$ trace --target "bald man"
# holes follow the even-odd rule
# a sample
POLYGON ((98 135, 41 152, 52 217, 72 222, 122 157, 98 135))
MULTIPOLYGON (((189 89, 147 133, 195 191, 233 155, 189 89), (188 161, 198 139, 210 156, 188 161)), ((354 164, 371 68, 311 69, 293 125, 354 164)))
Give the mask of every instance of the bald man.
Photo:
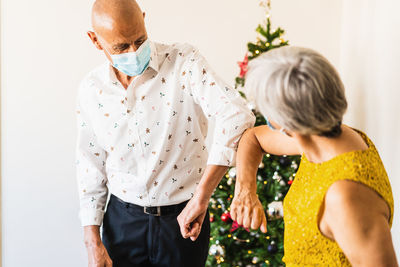
POLYGON ((229 166, 234 164, 237 144, 243 132, 254 124, 255 119, 237 91, 226 85, 210 68, 197 49, 187 44, 166 45, 153 42, 148 38, 143 14, 135 0, 99 0, 94 3, 92 14, 93 31, 87 32, 95 47, 105 54, 107 61, 89 73, 80 84, 77 102, 78 135, 77 154, 77 172, 80 200, 80 216, 84 232, 84 238, 88 253, 89 266, 114 266, 118 267, 133 266, 204 266, 208 253, 210 225, 207 208, 212 193, 229 166), (207 147, 205 141, 209 120, 214 120, 216 125, 211 146, 207 147), (111 193, 106 209, 108 193, 111 193), (99 229, 102 224, 102 237, 99 229))

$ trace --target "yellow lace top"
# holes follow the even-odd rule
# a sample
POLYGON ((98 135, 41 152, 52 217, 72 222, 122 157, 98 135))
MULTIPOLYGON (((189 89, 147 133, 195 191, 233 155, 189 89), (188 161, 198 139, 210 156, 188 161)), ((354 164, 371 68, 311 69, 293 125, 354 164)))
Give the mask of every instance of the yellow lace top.
POLYGON ((303 154, 298 172, 294 181, 283 202, 285 227, 284 238, 284 255, 283 259, 287 267, 308 266, 352 266, 340 248, 337 243, 323 236, 319 229, 318 222, 318 214, 325 195, 329 187, 335 182, 339 180, 353 180, 364 184, 373 189, 388 203, 391 213, 389 222, 392 226, 394 202, 390 184, 385 170, 378 153, 373 143, 364 133, 357 131, 362 137, 368 145, 368 149, 363 151, 353 151, 342 154, 328 161, 321 163, 315 163, 309 162, 305 155, 303 154))

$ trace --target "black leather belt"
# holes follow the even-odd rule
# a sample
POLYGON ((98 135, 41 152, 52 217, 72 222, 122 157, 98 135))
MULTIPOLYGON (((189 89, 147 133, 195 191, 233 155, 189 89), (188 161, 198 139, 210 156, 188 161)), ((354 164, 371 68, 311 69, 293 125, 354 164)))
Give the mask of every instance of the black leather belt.
POLYGON ((111 193, 110 200, 110 201, 115 200, 121 204, 123 204, 125 207, 137 212, 142 213, 143 213, 155 216, 162 216, 181 212, 185 207, 188 202, 188 201, 173 205, 161 206, 145 206, 145 207, 130 203, 124 201, 112 194, 111 193))

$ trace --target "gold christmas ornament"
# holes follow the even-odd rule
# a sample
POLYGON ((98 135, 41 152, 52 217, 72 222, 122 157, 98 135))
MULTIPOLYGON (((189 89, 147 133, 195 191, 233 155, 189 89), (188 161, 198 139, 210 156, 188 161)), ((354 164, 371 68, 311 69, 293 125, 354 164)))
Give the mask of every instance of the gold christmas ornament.
POLYGON ((225 254, 224 248, 222 246, 215 244, 213 244, 210 248, 209 253, 210 255, 223 257, 225 254))
POLYGON ((279 219, 283 218, 283 206, 282 201, 275 201, 268 204, 267 213, 270 219, 279 219))

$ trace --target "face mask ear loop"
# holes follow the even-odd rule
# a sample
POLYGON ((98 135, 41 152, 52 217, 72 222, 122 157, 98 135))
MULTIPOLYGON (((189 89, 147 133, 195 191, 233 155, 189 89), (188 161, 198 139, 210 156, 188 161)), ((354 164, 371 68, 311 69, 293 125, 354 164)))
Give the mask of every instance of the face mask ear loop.
POLYGON ((107 53, 111 60, 112 65, 113 65, 112 58, 111 54, 109 52, 105 47, 103 44, 103 42, 99 42, 99 39, 103 39, 100 37, 99 36, 96 32, 96 37, 98 40, 98 41, 100 44, 103 50, 107 53))
POLYGON ((143 49, 145 49, 145 48, 149 42, 149 39, 146 39, 134 53, 139 54, 140 54, 143 49))
POLYGON ((289 137, 290 137, 286 131, 286 129, 284 128, 282 128, 278 131, 284 134, 289 137))

